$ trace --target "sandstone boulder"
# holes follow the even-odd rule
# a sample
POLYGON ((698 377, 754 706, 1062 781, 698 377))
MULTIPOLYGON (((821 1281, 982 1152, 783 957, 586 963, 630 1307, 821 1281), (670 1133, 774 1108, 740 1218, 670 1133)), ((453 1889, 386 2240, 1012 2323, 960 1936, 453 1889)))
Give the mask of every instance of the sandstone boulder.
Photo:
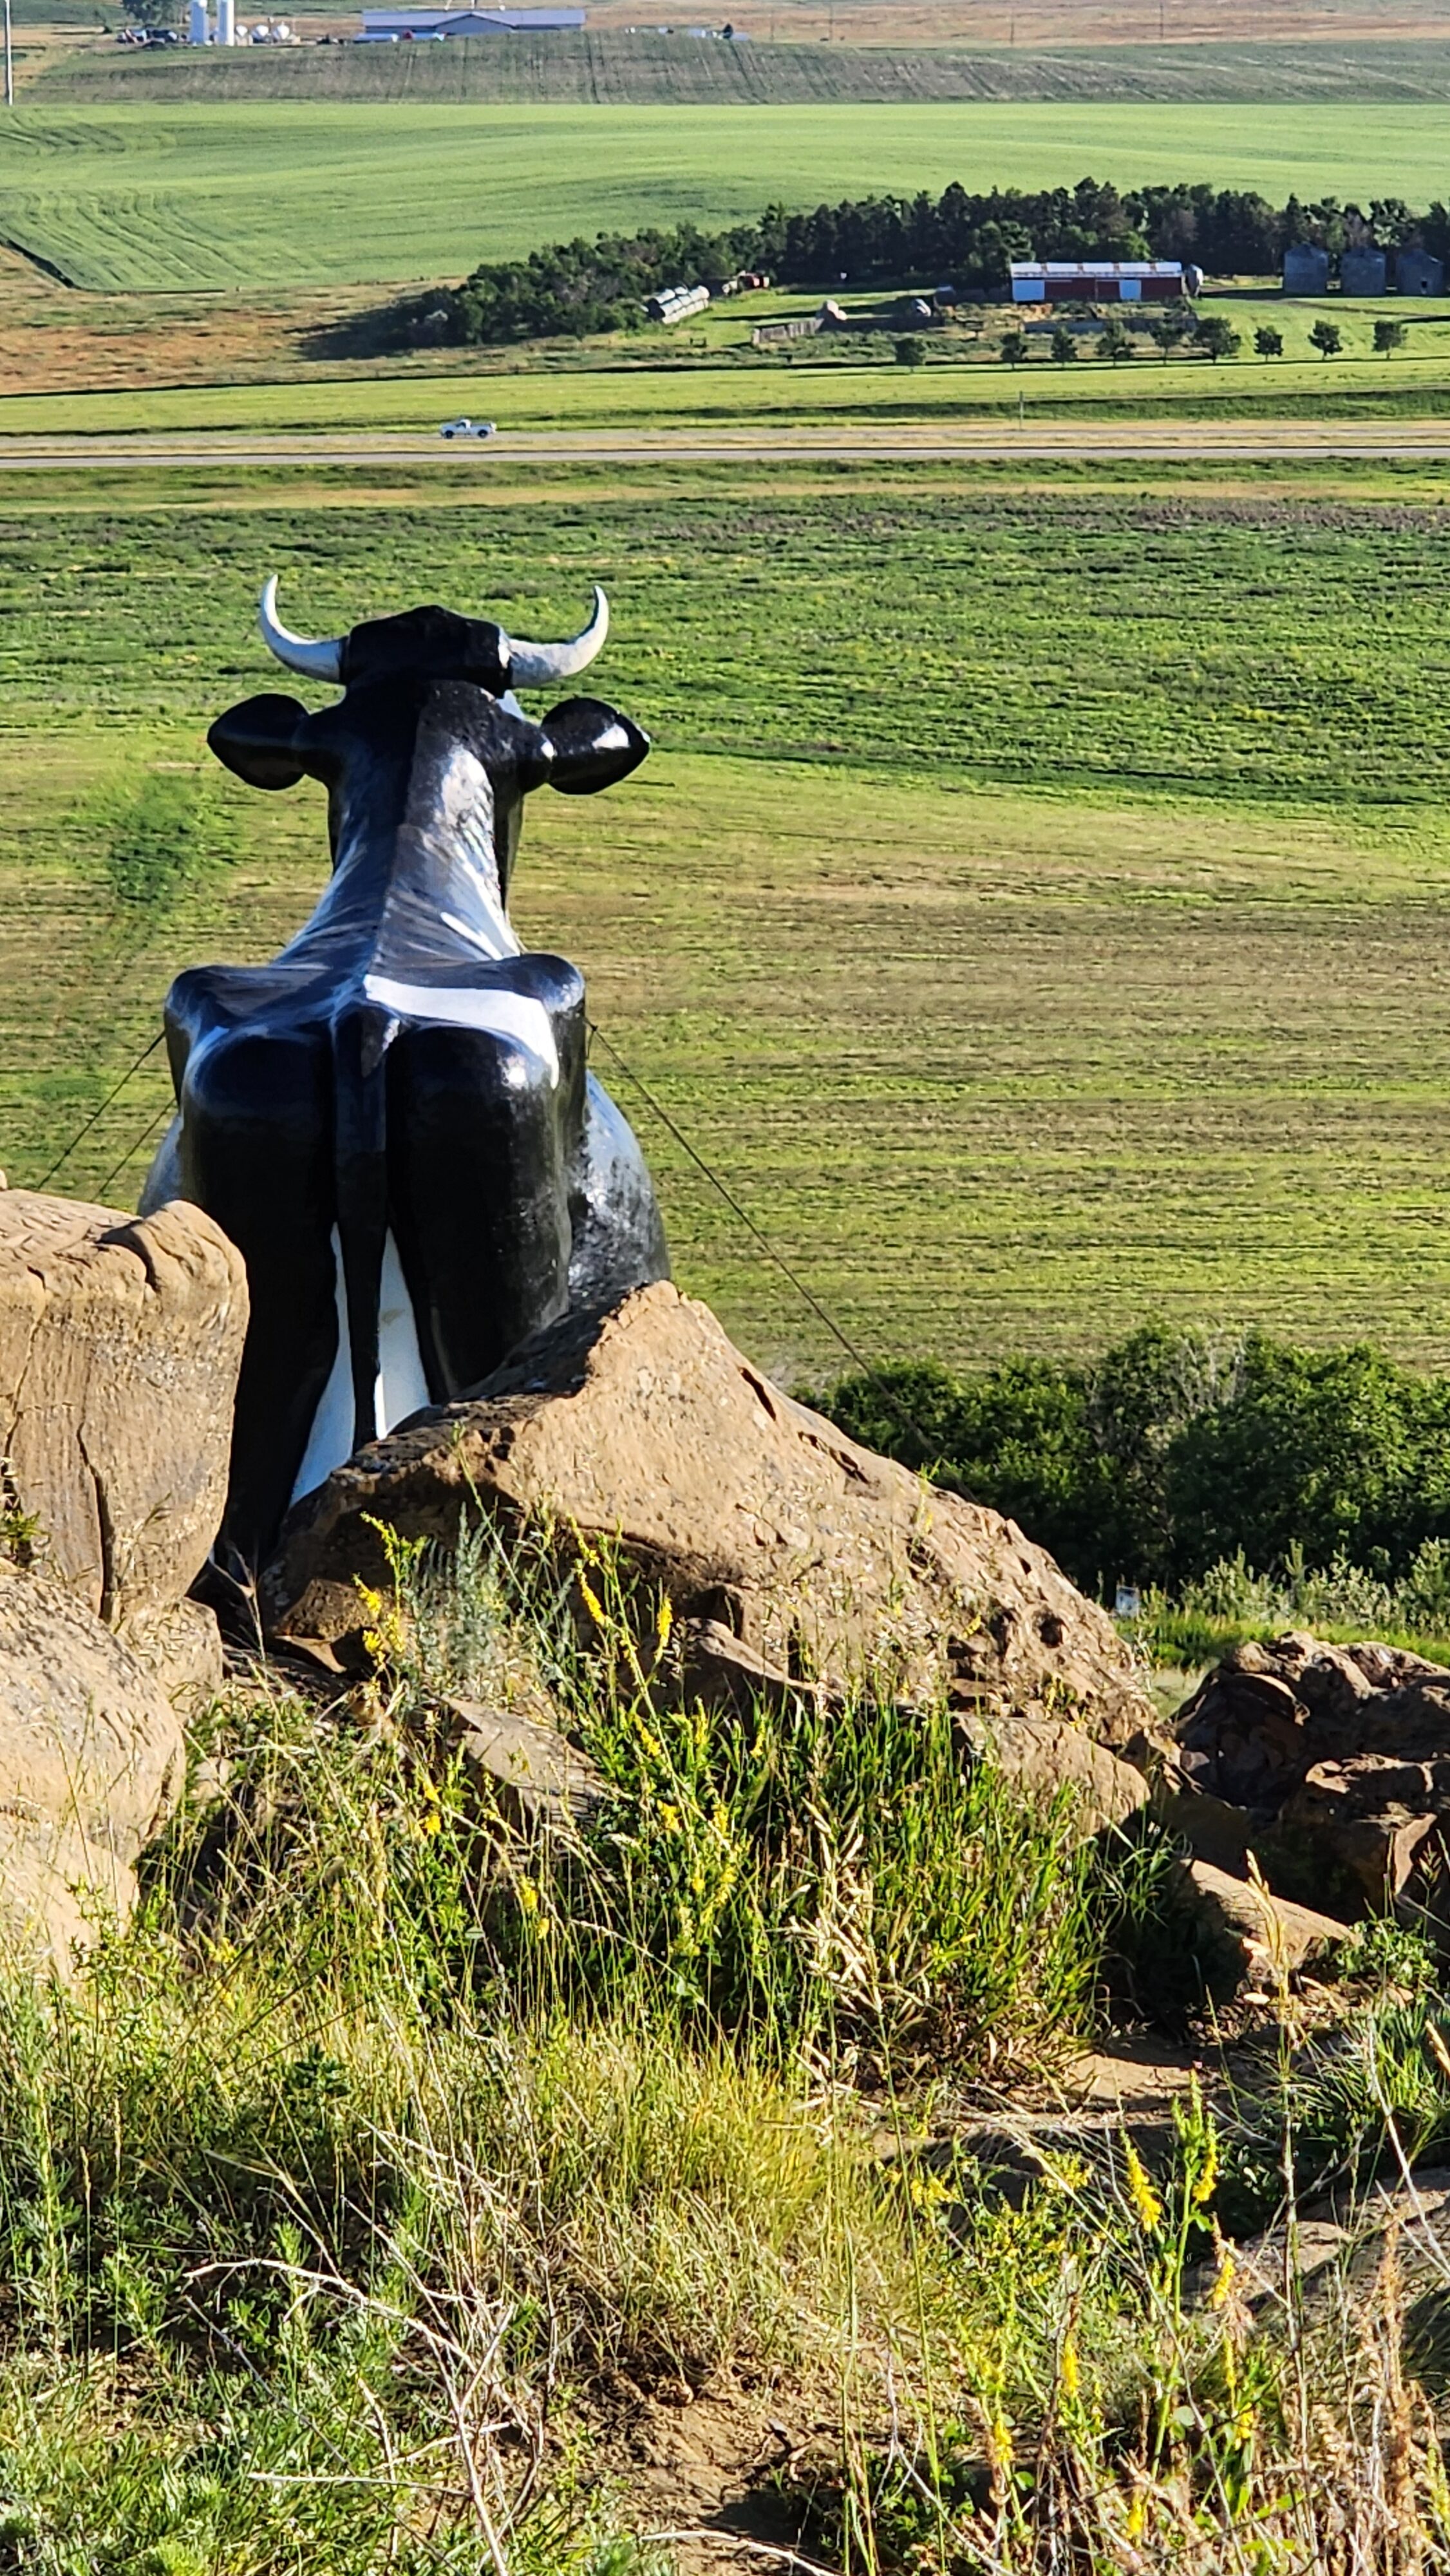
POLYGON ((1192 1923, 1208 1988, 1221 1996, 1235 1992, 1248 1979, 1272 1989, 1308 1967, 1329 1964, 1337 1948, 1351 1937, 1351 1926, 1340 1920, 1275 1895, 1260 1881, 1235 1877, 1198 1858, 1180 1865, 1176 1886, 1177 1903, 1192 1923))
POLYGON ((164 1820, 180 1785, 184 1757, 180 1722, 160 1684, 70 1590, 41 1574, 20 1572, 0 1561, 0 1954, 46 1954, 64 1971, 76 1943, 85 1943, 106 1920, 125 1921, 135 1896, 134 1863, 164 1820))
POLYGON ((1084 1838, 1126 1824, 1148 1801, 1150 1787, 1142 1772, 1077 1726, 1051 1715, 1030 1716, 1012 1708, 963 1720, 969 1739, 996 1771, 1043 1804, 1066 1792, 1073 1804, 1084 1838))
POLYGON ((1159 1812, 1201 1851, 1220 1857, 1237 1836, 1241 1854, 1252 1848, 1268 1880, 1290 1897, 1306 1897, 1351 1916, 1404 1899, 1446 1922, 1447 1859, 1450 1855, 1450 1670, 1376 1642, 1338 1648, 1292 1632, 1270 1644, 1240 1646, 1207 1676, 1175 1722, 1176 1755, 1159 1785, 1159 1812))
POLYGON ((678 1617, 729 1632, 755 1667, 844 1689, 865 1674, 902 1697, 924 1697, 943 1683, 963 1713, 1011 1709, 1045 1720, 1083 1718, 1097 1738, 1130 1750, 1154 1725, 1130 1656, 1106 1614, 1077 1593, 1046 1553, 1000 1514, 931 1488, 913 1473, 866 1450, 775 1387, 739 1353, 708 1309, 664 1282, 635 1292, 605 1314, 571 1318, 529 1341, 468 1400, 428 1411, 361 1452, 294 1511, 261 1589, 270 1634, 356 1662, 366 1622, 356 1584, 388 1581, 376 1519, 409 1536, 450 1542, 475 1506, 511 1530, 535 1515, 554 1514, 564 1544, 617 1542, 625 1563, 667 1594, 678 1617))
POLYGON ((44 1569, 111 1628, 144 1627, 162 1658, 217 1651, 174 1633, 170 1649, 157 1645, 157 1621, 172 1612, 199 1572, 219 1523, 226 1489, 233 1403, 247 1318, 246 1280, 241 1257, 213 1221, 189 1203, 171 1202, 144 1219, 34 1193, 0 1192, 0 1507, 15 1520, 34 1518, 44 1569))

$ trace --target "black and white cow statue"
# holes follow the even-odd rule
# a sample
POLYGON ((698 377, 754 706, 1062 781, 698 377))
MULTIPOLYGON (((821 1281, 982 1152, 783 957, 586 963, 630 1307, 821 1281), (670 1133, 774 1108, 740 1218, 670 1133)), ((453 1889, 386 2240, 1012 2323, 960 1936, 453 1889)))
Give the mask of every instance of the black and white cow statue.
POLYGON ((205 1207, 244 1254, 252 1309, 236 1406, 229 1498, 215 1562, 225 1581, 246 1583, 270 1550, 286 1510, 359 1447, 422 1406, 455 1398, 488 1374, 525 1335, 577 1305, 599 1303, 669 1273, 662 1225, 645 1163, 629 1125, 587 1068, 584 979, 565 959, 521 949, 506 912, 525 795, 544 784, 576 796, 623 780, 647 755, 648 736, 596 698, 570 697, 534 722, 512 694, 574 679, 603 647, 609 615, 600 590, 587 627, 568 643, 542 646, 434 606, 362 624, 342 639, 306 641, 279 624, 272 579, 261 594, 260 631, 275 657, 295 672, 342 687, 341 699, 314 713, 286 694, 254 695, 217 719, 207 739, 225 765, 256 788, 284 790, 309 775, 327 786, 333 874, 309 922, 270 965, 193 968, 173 983, 164 1014, 178 1113, 145 1187, 143 1210, 178 1195, 205 1207))

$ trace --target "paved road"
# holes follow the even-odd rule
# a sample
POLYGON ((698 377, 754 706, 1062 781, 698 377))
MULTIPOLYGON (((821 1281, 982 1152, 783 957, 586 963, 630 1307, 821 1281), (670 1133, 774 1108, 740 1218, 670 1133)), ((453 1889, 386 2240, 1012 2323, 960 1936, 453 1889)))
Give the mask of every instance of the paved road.
POLYGON ((926 462, 1180 461, 1270 462, 1304 461, 1450 462, 1449 420, 1364 426, 1328 423, 1107 425, 1062 423, 1006 431, 994 424, 875 428, 625 432, 510 432, 478 445, 448 444, 425 432, 152 433, 0 438, 0 471, 115 470, 163 465, 198 468, 222 465, 351 466, 444 463, 483 473, 499 465, 566 462, 582 464, 761 463, 827 461, 926 462))

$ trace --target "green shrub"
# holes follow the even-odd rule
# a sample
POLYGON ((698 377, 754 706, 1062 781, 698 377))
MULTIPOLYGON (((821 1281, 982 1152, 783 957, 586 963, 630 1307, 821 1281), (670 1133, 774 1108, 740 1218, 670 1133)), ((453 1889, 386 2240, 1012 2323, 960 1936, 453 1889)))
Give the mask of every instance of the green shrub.
POLYGON ((1313 1353, 1255 1334, 1226 1344, 1149 1325, 1084 1366, 1017 1359, 970 1379, 921 1362, 845 1378, 821 1401, 844 1430, 941 1482, 1011 1515, 1089 1589, 1124 1578, 1178 1592, 1228 1564, 1265 1570, 1360 1568, 1377 1584, 1416 1577, 1415 1615, 1438 1630, 1450 1609, 1450 1575, 1435 1548, 1450 1535, 1450 1381, 1424 1378, 1369 1346, 1313 1353))

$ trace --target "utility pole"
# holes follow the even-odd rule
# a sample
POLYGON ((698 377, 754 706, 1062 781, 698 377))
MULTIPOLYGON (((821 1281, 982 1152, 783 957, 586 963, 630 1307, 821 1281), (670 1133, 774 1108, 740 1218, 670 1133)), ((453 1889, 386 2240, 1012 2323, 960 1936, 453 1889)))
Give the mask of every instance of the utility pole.
POLYGON ((14 101, 11 0, 3 0, 4 85, 5 103, 7 107, 13 107, 14 101))

